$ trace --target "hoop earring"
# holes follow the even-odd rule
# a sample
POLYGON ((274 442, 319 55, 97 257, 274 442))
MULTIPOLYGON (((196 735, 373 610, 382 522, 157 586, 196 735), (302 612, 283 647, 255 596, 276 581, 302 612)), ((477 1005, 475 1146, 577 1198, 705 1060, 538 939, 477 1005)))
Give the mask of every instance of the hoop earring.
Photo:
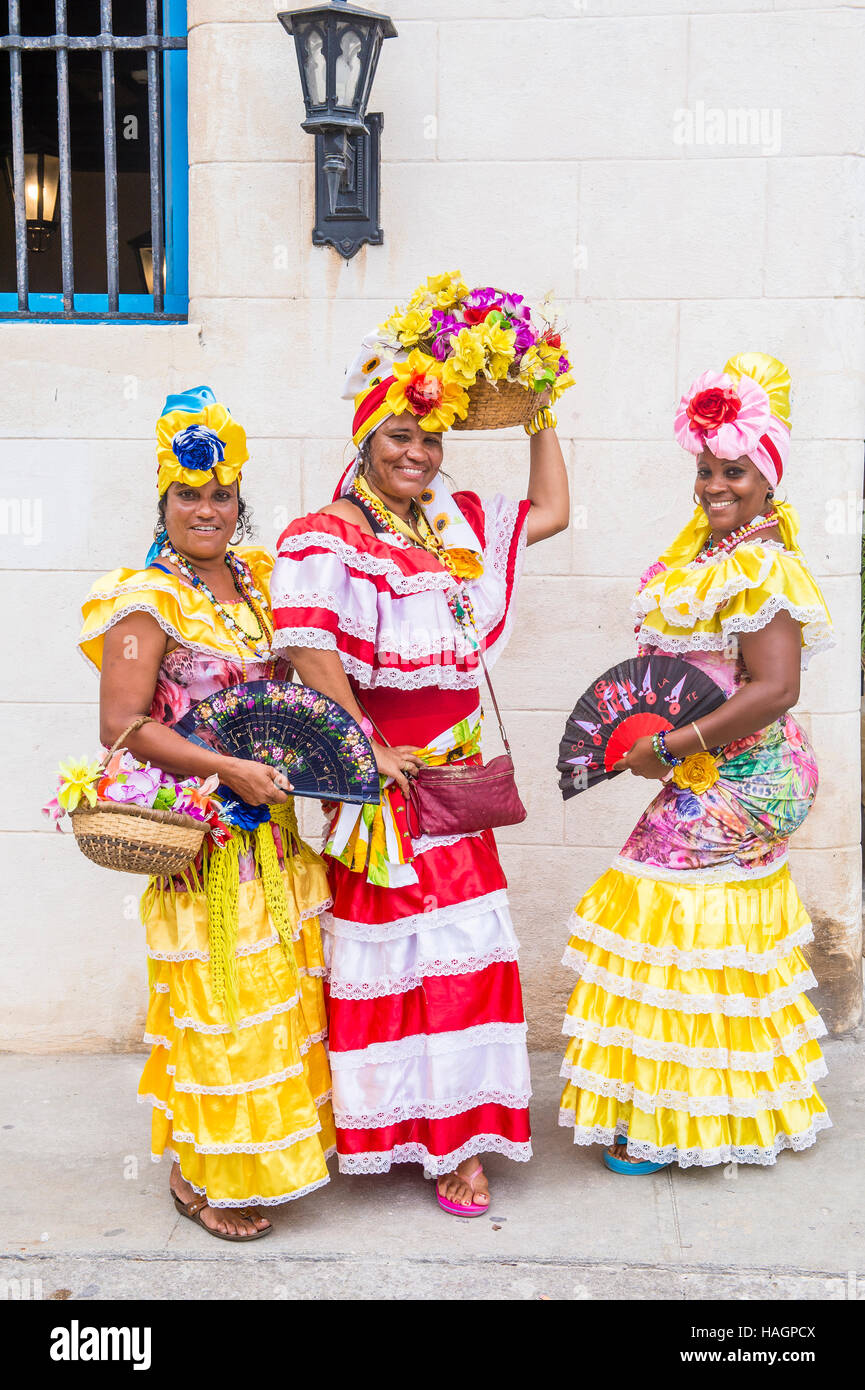
POLYGON ((695 491, 692 494, 694 504, 698 506, 701 505, 695 491))

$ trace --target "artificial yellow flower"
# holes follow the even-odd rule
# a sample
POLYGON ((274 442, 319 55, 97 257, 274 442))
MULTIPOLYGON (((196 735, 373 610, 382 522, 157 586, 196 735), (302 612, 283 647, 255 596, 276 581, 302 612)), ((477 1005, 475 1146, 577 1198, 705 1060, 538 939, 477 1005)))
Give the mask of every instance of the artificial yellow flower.
POLYGON ((436 305, 439 309, 447 309, 456 303, 469 293, 468 286, 462 281, 461 272, 458 270, 453 272, 448 272, 435 276, 428 276, 426 283, 426 289, 434 297, 436 305))
POLYGON ((459 379, 469 385, 475 381, 477 375, 484 367, 486 356, 484 337, 480 329, 466 326, 460 330, 453 345, 453 353, 449 360, 456 375, 459 379))
POLYGON ((698 796, 704 793, 719 779, 717 764, 711 753, 700 752, 685 758, 680 765, 675 767, 672 780, 677 787, 689 790, 698 796))
POLYGON ((83 756, 80 760, 69 759, 59 765, 60 780, 57 796, 58 803, 67 812, 74 811, 83 799, 91 806, 95 805, 97 799, 96 784, 101 774, 100 764, 94 761, 88 762, 83 756))
POLYGON ((520 383, 531 390, 535 380, 543 375, 545 368, 536 343, 527 349, 521 361, 518 379, 520 383))
POLYGON ((550 399, 552 404, 562 395, 565 390, 574 385, 574 378, 570 372, 565 372, 558 376, 550 389, 550 399))
POLYGON ((390 337, 395 338, 406 348, 417 344, 421 338, 429 336, 431 332, 429 308, 410 307, 404 313, 397 307, 394 312, 379 328, 390 337))
POLYGON ((482 339, 487 354, 486 377, 493 381, 506 378, 514 359, 515 331, 510 328, 505 328, 499 323, 486 320, 480 326, 482 339))
POLYGON ((228 486, 240 478, 243 463, 249 459, 245 430, 231 415, 225 406, 217 402, 197 412, 173 410, 159 418, 156 426, 158 477, 158 490, 161 497, 172 482, 184 483, 188 486, 199 487, 202 481, 202 471, 183 467, 172 446, 175 435, 193 425, 201 425, 215 433, 224 445, 224 459, 213 466, 212 472, 222 486, 228 486))
POLYGON ((479 555, 469 550, 461 548, 449 548, 447 551, 456 577, 466 580, 473 580, 481 577, 484 571, 483 563, 479 555))
POLYGON ((403 414, 407 409, 418 418, 421 428, 427 431, 443 431, 450 428, 456 415, 463 420, 468 412, 469 400, 467 392, 448 361, 441 362, 415 348, 405 361, 393 363, 394 382, 387 393, 386 402, 395 415, 403 414))

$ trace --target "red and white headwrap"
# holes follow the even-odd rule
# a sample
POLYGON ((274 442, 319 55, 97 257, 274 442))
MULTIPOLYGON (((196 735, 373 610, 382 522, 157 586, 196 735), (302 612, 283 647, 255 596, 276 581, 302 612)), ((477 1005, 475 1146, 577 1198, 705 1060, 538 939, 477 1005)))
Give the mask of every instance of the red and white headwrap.
POLYGON ((789 372, 779 360, 763 353, 742 353, 726 362, 723 373, 708 370, 696 380, 681 399, 674 421, 674 432, 678 443, 695 456, 706 449, 720 459, 749 458, 774 488, 780 480, 788 459, 790 443, 789 372))

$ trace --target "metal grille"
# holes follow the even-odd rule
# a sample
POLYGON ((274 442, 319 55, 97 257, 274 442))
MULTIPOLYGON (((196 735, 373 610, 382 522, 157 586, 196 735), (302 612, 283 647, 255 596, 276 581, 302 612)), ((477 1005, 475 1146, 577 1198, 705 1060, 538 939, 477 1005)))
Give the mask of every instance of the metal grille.
POLYGON ((186 49, 186 37, 162 35, 158 21, 157 0, 146 0, 147 34, 135 36, 113 34, 112 0, 100 0, 100 34, 76 36, 67 33, 67 0, 55 0, 55 34, 32 36, 21 34, 20 0, 8 0, 8 33, 0 38, 0 49, 9 50, 17 288, 18 310, 13 313, 0 313, 0 318, 45 318, 44 311, 29 309, 28 257, 25 199, 24 125, 21 51, 54 49, 56 57, 59 164, 59 187, 63 312, 50 318, 81 319, 141 319, 141 312, 127 313, 120 310, 114 55, 119 50, 137 49, 146 53, 147 75, 150 193, 153 282, 153 311, 147 318, 177 321, 182 316, 164 311, 163 271, 165 252, 163 216, 162 133, 158 55, 172 49, 186 49), (71 50, 101 51, 103 131, 104 143, 107 282, 107 312, 83 313, 74 308, 74 285, 68 55, 71 50))

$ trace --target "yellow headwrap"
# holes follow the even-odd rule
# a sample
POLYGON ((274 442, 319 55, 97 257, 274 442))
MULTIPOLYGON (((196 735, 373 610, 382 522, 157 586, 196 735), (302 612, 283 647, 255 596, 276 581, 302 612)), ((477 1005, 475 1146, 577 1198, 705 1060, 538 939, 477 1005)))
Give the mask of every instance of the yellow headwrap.
POLYGON ((724 366, 724 372, 738 384, 740 377, 745 376, 757 382, 768 394, 772 414, 791 429, 790 395, 791 381, 789 371, 781 361, 767 354, 759 352, 744 352, 731 357, 724 366))
POLYGON ((243 463, 249 458, 245 430, 232 417, 227 407, 217 401, 210 388, 203 386, 178 395, 169 395, 156 427, 159 495, 163 495, 172 482, 181 482, 198 488, 214 474, 221 485, 228 485, 240 478, 243 463))

